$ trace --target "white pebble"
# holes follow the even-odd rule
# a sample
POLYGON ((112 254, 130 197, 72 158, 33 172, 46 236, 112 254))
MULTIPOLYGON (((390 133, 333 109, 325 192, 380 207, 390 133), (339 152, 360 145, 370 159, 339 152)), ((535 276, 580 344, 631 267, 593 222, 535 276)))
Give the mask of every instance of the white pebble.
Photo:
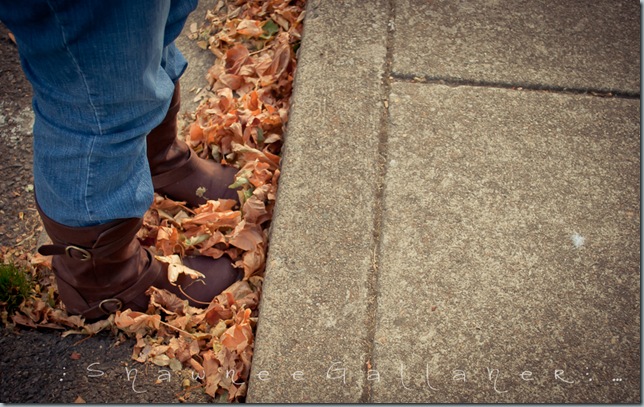
POLYGON ((571 237, 571 239, 575 248, 579 249, 584 244, 585 240, 585 238, 578 233, 576 231, 571 237))

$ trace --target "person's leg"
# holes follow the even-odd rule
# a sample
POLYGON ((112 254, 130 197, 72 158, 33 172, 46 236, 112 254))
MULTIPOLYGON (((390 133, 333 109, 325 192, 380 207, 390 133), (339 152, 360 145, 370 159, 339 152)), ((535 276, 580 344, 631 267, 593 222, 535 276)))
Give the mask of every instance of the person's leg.
MULTIPOLYGON (((165 268, 142 248, 134 236, 140 225, 140 219, 152 201, 153 189, 146 154, 146 135, 164 120, 175 88, 174 84, 185 68, 185 59, 172 51, 166 41, 166 27, 180 27, 197 2, 181 2, 182 18, 173 15, 173 24, 167 25, 173 3, 166 1, 151 2, 86 0, 42 1, 35 2, 0 2, 0 18, 13 32, 16 38, 24 71, 34 90, 34 174, 36 195, 44 225, 54 244, 40 249, 42 253, 54 255, 53 266, 58 280, 61 297, 70 311, 94 318, 123 306, 141 307, 145 290, 152 284, 171 289, 164 275, 165 268)), ((208 290, 202 294, 209 299, 239 277, 230 264, 197 261, 209 269, 207 277, 208 290)))
POLYGON ((175 45, 174 41, 182 30, 188 10, 192 8, 188 2, 174 0, 171 4, 164 36, 164 46, 161 64, 175 84, 175 88, 171 103, 164 120, 147 135, 147 155, 155 192, 180 201, 186 201, 191 207, 206 203, 208 199, 228 199, 239 200, 237 191, 228 188, 233 183, 237 170, 233 167, 224 166, 211 160, 200 159, 184 141, 177 139, 177 117, 180 110, 180 91, 179 78, 186 66, 185 59, 175 45))
MULTIPOLYGON (((145 151, 145 135, 163 120, 174 90, 174 79, 185 69, 185 60, 179 56, 168 71, 161 65, 166 24, 170 10, 170 1, 140 2, 123 1, 44 1, 4 5, 0 17, 15 34, 24 70, 34 89, 34 175, 37 198, 44 213, 55 221, 68 226, 86 226, 109 222, 116 219, 142 216, 151 203, 153 192, 145 151)), ((192 10, 186 8, 185 17, 192 10)))
POLYGON ((177 80, 173 97, 166 116, 162 123, 150 132, 147 137, 147 153, 155 192, 168 196, 176 200, 184 201, 191 206, 196 206, 206 203, 208 199, 226 199, 239 200, 237 191, 228 187, 233 184, 237 169, 217 163, 212 160, 202 159, 183 141, 177 138, 177 118, 180 108, 180 86, 177 80))

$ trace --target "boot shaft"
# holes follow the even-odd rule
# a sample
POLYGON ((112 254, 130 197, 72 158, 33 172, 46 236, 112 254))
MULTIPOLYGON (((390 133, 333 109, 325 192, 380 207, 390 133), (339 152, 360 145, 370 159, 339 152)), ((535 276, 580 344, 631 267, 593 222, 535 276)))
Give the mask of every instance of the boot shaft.
POLYGON ((177 81, 175 85, 175 90, 167 113, 163 121, 150 132, 146 137, 147 151, 147 156, 151 172, 153 177, 157 175, 171 170, 179 166, 186 160, 189 153, 189 147, 184 143, 179 141, 176 137, 178 133, 177 124, 177 119, 180 108, 180 83, 177 81))
MULTIPOLYGON (((149 252, 141 247, 136 235, 142 223, 141 219, 125 219, 88 227, 69 227, 58 223, 47 217, 37 205, 45 230, 54 244, 41 246, 38 250, 42 255, 53 255, 52 265, 57 281, 61 299, 71 314, 81 314, 87 318, 99 318, 120 308, 138 298, 160 276, 165 266, 153 260, 149 252)), ((135 306, 145 309, 147 301, 136 301, 135 306)))

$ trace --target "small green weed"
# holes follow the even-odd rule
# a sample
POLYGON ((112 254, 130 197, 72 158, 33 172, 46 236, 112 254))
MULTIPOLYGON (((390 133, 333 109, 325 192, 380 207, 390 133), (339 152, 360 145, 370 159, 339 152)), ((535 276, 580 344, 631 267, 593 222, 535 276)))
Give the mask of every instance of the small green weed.
POLYGON ((32 287, 31 281, 26 274, 19 268, 12 264, 0 264, 0 308, 5 308, 8 313, 10 314, 19 307, 22 301, 28 297, 32 287))

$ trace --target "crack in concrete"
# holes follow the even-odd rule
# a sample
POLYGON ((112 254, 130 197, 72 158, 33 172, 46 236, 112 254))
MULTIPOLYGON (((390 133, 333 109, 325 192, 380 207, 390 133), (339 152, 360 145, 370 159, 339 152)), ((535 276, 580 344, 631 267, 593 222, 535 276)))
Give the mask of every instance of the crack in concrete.
POLYGON ((391 92, 393 57, 393 38, 395 15, 395 0, 388 0, 387 7, 388 20, 386 28, 387 32, 385 48, 386 54, 381 85, 381 99, 382 107, 380 117, 380 130, 378 134, 377 165, 377 175, 375 185, 375 194, 373 228, 372 269, 368 282, 367 327, 367 338, 366 351, 367 359, 364 373, 365 379, 363 390, 360 400, 361 403, 373 403, 373 392, 372 383, 368 378, 375 345, 375 337, 377 322, 377 297, 379 290, 379 270, 382 240, 382 228, 384 212, 385 184, 387 169, 387 159, 389 120, 389 100, 391 92))
POLYGON ((571 88, 554 85, 504 82, 484 81, 469 80, 460 78, 450 77, 436 77, 425 75, 404 74, 393 72, 390 74, 392 82, 408 82, 420 84, 437 84, 454 87, 463 86, 493 88, 508 89, 520 91, 535 91, 552 92, 581 95, 586 95, 596 97, 613 97, 627 99, 640 99, 640 93, 613 89, 589 88, 571 88))

